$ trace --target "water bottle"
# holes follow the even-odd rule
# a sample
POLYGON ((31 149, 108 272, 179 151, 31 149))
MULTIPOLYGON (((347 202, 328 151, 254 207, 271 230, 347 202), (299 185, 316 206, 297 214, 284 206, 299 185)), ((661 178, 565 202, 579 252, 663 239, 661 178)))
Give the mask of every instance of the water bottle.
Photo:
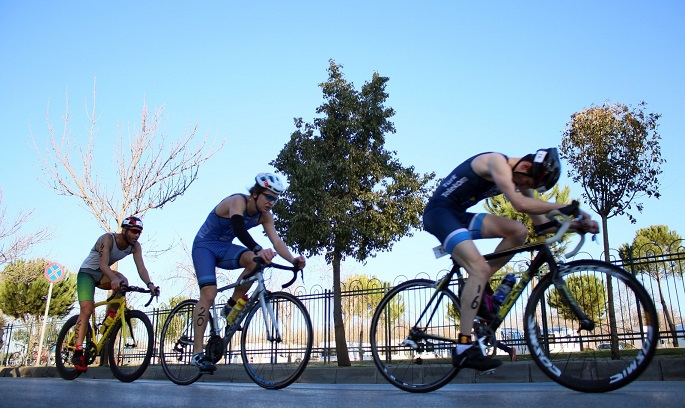
POLYGON ((230 312, 226 315, 226 319, 228 323, 229 324, 233 323, 240 312, 245 306, 248 300, 248 299, 247 295, 245 295, 239 299, 236 303, 230 310, 230 312))
POLYGON ((516 277, 510 273, 505 276, 500 284, 496 289, 493 294, 492 298, 494 303, 499 307, 503 303, 505 299, 511 291, 516 281, 516 277))
POLYGON ((104 334, 108 327, 111 326, 114 321, 114 316, 116 315, 113 311, 108 311, 107 315, 100 327, 100 334, 104 334))

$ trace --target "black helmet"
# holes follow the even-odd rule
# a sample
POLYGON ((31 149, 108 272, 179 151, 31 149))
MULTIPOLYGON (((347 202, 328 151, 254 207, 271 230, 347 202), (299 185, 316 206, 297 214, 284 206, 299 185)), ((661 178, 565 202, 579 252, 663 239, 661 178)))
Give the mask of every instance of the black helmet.
POLYGON ((137 217, 133 216, 132 216, 125 218, 122 222, 121 227, 127 229, 133 227, 139 228, 143 231, 143 224, 141 219, 137 217))
POLYGON ((534 188, 540 193, 550 190, 555 185, 559 179, 561 171, 561 166, 558 152, 556 148, 539 149, 534 156, 530 173, 531 177, 535 180, 534 188))

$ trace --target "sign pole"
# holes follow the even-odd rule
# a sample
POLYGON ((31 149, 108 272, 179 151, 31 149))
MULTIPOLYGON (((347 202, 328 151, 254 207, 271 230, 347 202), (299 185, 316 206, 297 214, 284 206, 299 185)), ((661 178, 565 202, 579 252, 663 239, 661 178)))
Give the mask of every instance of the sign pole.
MULTIPOLYGON (((34 366, 39 366, 42 358, 42 352, 45 330, 47 322, 52 294, 53 284, 60 281, 65 276, 64 270, 61 265, 55 263, 51 263, 45 267, 44 275, 49 282, 50 282, 47 297, 46 307, 42 326, 40 334, 37 355, 37 359, 34 366)), ((46 361, 49 362, 49 355, 46 361)))

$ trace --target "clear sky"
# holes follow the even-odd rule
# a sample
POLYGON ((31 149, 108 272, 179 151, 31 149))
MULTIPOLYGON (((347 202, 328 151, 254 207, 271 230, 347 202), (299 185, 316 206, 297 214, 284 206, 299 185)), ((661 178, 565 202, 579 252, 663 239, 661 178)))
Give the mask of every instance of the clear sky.
MULTIPOLYGON (((27 257, 46 257, 76 271, 102 230, 75 198, 59 196, 44 185, 30 135, 44 147, 49 135, 45 119, 49 101, 50 117, 59 132, 68 92, 72 120, 71 131, 76 143, 84 145, 87 135, 87 110, 92 105, 93 83, 97 76, 98 133, 95 156, 104 181, 114 186, 113 147, 120 132, 127 138, 140 121, 141 105, 165 106, 164 129, 171 141, 181 137, 190 126, 198 125, 200 135, 212 141, 226 139, 226 146, 201 168, 198 180, 175 202, 145 215, 144 248, 165 246, 182 239, 188 246, 209 211, 226 195, 247 190, 257 172, 273 170, 268 165, 294 132, 293 117, 311 122, 323 100, 319 83, 326 81, 329 58, 344 66, 345 77, 359 89, 375 71, 389 78, 387 105, 395 109, 396 134, 387 135, 387 146, 404 165, 443 177, 460 161, 480 151, 498 151, 517 157, 541 147, 558 146, 565 126, 576 111, 608 101, 634 105, 647 101, 647 111, 662 114, 659 130, 665 163, 659 200, 644 198, 645 209, 634 226, 624 217, 611 218, 609 228, 612 248, 631 241, 639 228, 662 223, 685 236, 685 221, 676 212, 685 200, 682 190, 683 154, 685 3, 678 1, 501 1, 479 2, 451 1, 243 1, 121 1, 113 2, 0 0, 0 114, 2 149, 0 185, 9 217, 34 208, 34 220, 23 227, 29 233, 45 225, 53 229, 55 238, 34 248, 27 257)), ((439 242, 421 230, 363 265, 347 261, 343 274, 364 273, 392 281, 399 275, 434 274, 450 265, 446 259, 434 260, 431 249, 439 242)), ((148 269, 166 295, 178 295, 176 263, 191 263, 179 246, 161 258, 147 260, 148 269)), ((331 288, 330 272, 321 260, 311 259, 306 282, 331 288)), ((132 282, 138 282, 131 258, 119 265, 132 282)), ((578 198, 583 190, 564 175, 561 180, 578 198)), ((598 257, 602 247, 588 243, 585 250, 598 257)))

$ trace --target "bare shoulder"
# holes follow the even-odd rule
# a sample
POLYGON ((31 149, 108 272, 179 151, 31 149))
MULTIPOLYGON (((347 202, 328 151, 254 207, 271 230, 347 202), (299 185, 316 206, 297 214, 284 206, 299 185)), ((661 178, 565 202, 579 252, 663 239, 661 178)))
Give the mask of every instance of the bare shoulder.
POLYGON ((482 154, 473 159, 471 166, 474 172, 481 177, 492 180, 494 174, 497 170, 508 166, 506 157, 503 154, 495 152, 491 152, 482 154))
POLYGON ((246 207, 244 195, 236 194, 238 195, 232 195, 225 198, 215 207, 215 211, 217 215, 221 217, 228 218, 232 215, 237 213, 242 214, 246 207))

